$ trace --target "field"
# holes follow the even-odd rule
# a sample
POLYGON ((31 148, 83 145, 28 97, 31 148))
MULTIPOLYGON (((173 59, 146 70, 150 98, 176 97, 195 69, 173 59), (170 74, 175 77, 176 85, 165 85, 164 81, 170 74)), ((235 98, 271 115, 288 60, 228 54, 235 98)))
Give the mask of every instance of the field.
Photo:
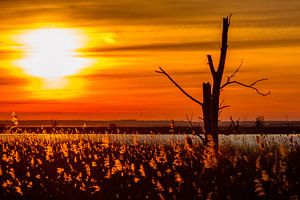
POLYGON ((300 195, 299 177, 300 171, 300 135, 241 135, 221 136, 219 155, 217 159, 212 143, 206 148, 197 137, 190 135, 158 135, 150 134, 146 135, 130 134, 60 134, 0 134, 0 141, 0 199, 124 199, 299 199, 300 195))

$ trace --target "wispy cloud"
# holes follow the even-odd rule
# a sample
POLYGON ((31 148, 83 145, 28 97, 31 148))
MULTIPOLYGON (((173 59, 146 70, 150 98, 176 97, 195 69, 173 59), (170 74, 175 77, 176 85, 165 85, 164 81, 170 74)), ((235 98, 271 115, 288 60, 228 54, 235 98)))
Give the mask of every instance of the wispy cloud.
POLYGON ((0 18, 2 22, 20 19, 25 18, 30 18, 36 20, 35 16, 43 16, 48 15, 66 17, 76 23, 90 25, 99 22, 108 22, 116 24, 136 24, 145 25, 150 24, 161 25, 176 24, 180 25, 187 24, 214 24, 218 23, 218 17, 231 13, 238 16, 236 20, 236 25, 243 25, 258 26, 264 25, 271 26, 279 26, 283 27, 288 25, 299 26, 299 12, 300 5, 299 1, 282 1, 278 0, 268 1, 249 0, 240 2, 235 0, 226 1, 188 0, 166 0, 162 1, 158 0, 149 1, 131 0, 107 0, 103 1, 93 0, 86 1, 76 0, 52 0, 38 1, 28 0, 26 1, 14 0, 8 1, 1 1, 1 5, 0 18))
MULTIPOLYGON (((81 51, 88 54, 104 53, 108 52, 129 51, 190 51, 209 50, 216 49, 218 42, 216 41, 209 41, 207 42, 198 42, 176 43, 155 43, 139 45, 118 46, 106 47, 101 47, 82 49, 81 51)), ((233 41, 229 44, 232 49, 248 49, 259 48, 282 47, 287 47, 300 46, 300 38, 285 38, 281 39, 277 39, 257 40, 233 41)))
POLYGON ((0 78, 0 87, 5 86, 9 86, 13 87, 18 86, 23 86, 23 85, 28 83, 29 82, 25 79, 12 77, 11 75, 8 75, 4 77, 2 75, 0 78))

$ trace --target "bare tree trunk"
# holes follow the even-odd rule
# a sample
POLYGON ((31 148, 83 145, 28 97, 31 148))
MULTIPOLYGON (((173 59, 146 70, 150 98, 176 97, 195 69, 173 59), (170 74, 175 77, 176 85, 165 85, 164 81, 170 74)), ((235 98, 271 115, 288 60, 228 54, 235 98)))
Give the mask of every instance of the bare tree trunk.
POLYGON ((230 24, 229 21, 229 17, 223 19, 222 44, 219 63, 217 70, 215 69, 211 55, 207 55, 208 62, 213 79, 213 87, 211 92, 211 85, 208 83, 203 83, 203 109, 202 107, 203 112, 205 135, 212 135, 215 145, 216 151, 218 147, 218 125, 220 97, 220 92, 223 74, 225 66, 226 57, 228 45, 227 46, 228 38, 228 29, 230 24))
POLYGON ((207 138, 208 135, 212 135, 213 134, 212 129, 213 129, 212 124, 212 104, 211 89, 211 85, 208 81, 207 83, 203 83, 203 103, 202 107, 203 115, 204 128, 205 138, 205 143, 206 143, 208 139, 207 138))
POLYGON ((215 144, 215 149, 219 148, 218 147, 218 120, 219 116, 220 96, 220 91, 225 64, 227 51, 228 46, 227 41, 228 43, 228 29, 230 24, 229 22, 229 18, 227 17, 228 18, 223 18, 223 22, 222 39, 221 51, 218 69, 217 70, 213 75, 213 81, 212 102, 212 125, 213 137, 215 144))

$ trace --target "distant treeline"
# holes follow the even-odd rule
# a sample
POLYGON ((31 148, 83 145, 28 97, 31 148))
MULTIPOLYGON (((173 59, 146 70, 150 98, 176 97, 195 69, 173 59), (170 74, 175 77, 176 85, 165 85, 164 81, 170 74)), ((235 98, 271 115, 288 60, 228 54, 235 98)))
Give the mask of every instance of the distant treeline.
MULTIPOLYGON (((202 128, 198 127, 176 127, 172 128, 168 127, 58 127, 54 128, 50 127, 20 127, 12 129, 12 130, 8 127, 0 127, 0 133, 26 133, 49 134, 103 134, 107 133, 112 134, 185 134, 202 133, 202 128)), ((270 126, 256 127, 255 126, 249 127, 220 127, 220 134, 228 135, 231 134, 300 134, 300 126, 289 126, 274 127, 270 126)))
MULTIPOLYGON (((51 127, 55 124, 56 127, 84 127, 82 126, 91 127, 107 127, 111 126, 122 127, 169 127, 171 122, 167 120, 157 120, 153 121, 149 120, 111 120, 103 121, 99 120, 95 121, 91 120, 22 120, 18 120, 19 126, 24 127, 51 127)), ((288 127, 300 126, 300 121, 264 121, 264 126, 288 127)), ((175 127, 190 127, 190 123, 187 121, 176 121, 175 119, 174 123, 175 127)), ((255 126, 257 122, 253 121, 239 121, 239 125, 243 127, 255 126)), ((12 122, 9 120, 2 120, 0 123, 0 127, 8 127, 12 126, 12 122)), ((231 126, 231 121, 222 121, 219 123, 220 127, 227 127, 231 126)), ((203 126, 202 122, 193 121, 193 126, 203 126)))

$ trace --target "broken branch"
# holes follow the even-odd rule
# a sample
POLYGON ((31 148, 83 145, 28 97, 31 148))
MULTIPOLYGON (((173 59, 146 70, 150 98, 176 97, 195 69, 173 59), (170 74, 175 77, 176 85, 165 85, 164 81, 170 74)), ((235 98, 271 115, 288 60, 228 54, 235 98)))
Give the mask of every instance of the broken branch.
POLYGON ((181 87, 172 79, 168 73, 164 71, 161 67, 159 67, 160 71, 154 71, 157 73, 161 73, 165 75, 180 91, 193 101, 202 106, 203 106, 203 103, 199 101, 190 95, 181 87))
POLYGON ((213 62, 211 55, 207 55, 208 61, 208 62, 212 76, 214 77, 216 72, 215 71, 214 65, 213 62))

